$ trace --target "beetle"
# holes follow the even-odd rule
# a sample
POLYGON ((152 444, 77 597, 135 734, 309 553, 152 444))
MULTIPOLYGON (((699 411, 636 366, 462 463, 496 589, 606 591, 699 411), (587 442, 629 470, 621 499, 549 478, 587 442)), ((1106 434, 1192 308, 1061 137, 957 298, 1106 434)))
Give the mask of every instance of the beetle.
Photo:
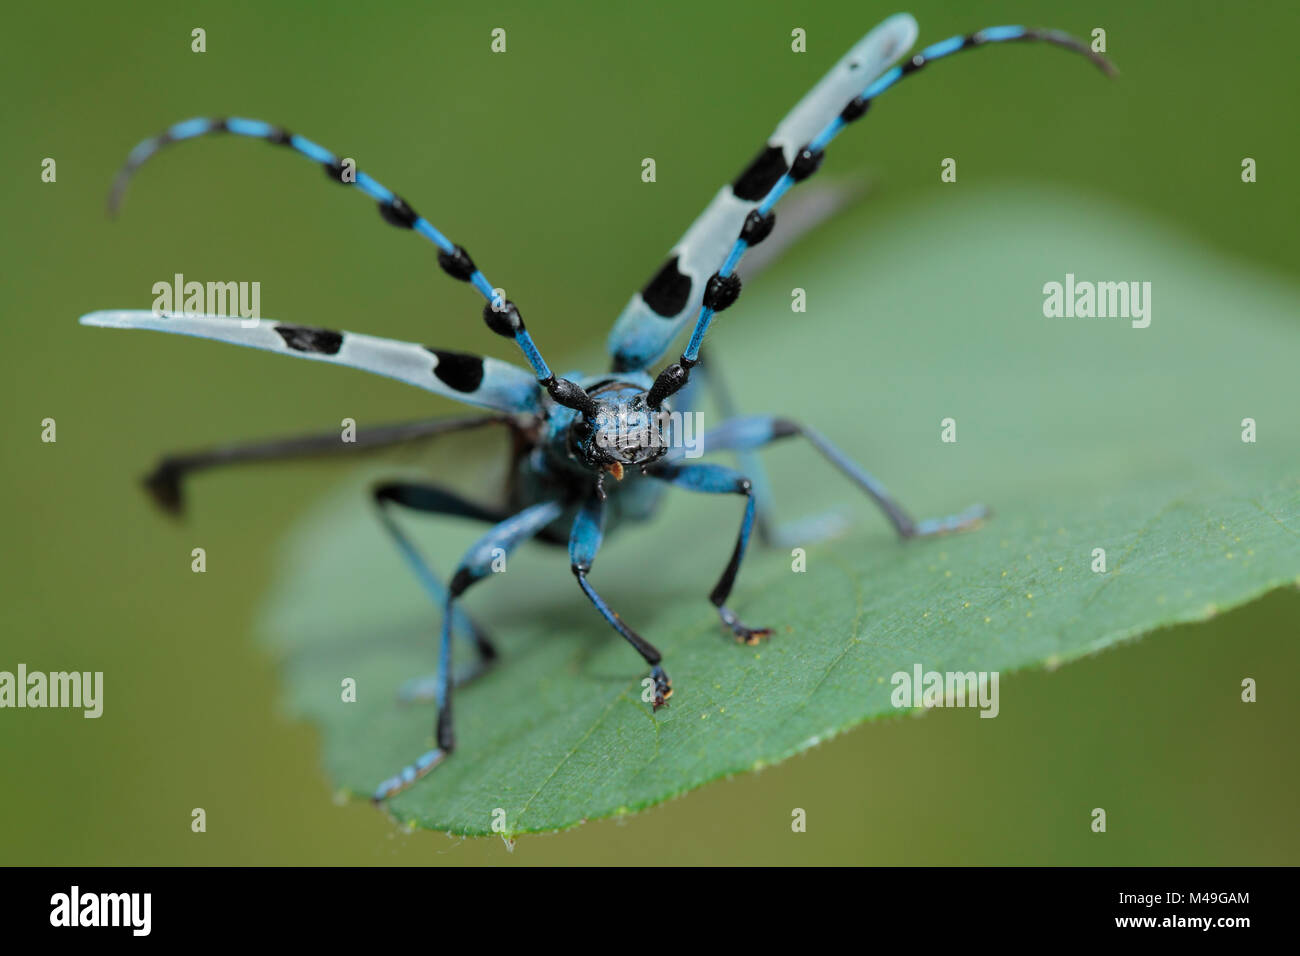
MULTIPOLYGON (((828 144, 845 128, 864 116, 879 95, 932 62, 973 47, 1040 40, 1086 56, 1107 73, 1115 72, 1107 60, 1076 39, 1057 31, 1003 25, 949 38, 902 60, 917 38, 916 20, 902 13, 884 21, 853 46, 787 115, 736 179, 722 188, 618 317, 609 336, 610 370, 602 374, 557 376, 545 361, 516 304, 494 287, 463 247, 452 242, 403 198, 309 139, 262 121, 238 117, 188 119, 135 147, 112 187, 109 210, 115 213, 136 170, 164 146, 220 132, 259 140, 289 149, 322 167, 328 178, 370 196, 386 223, 432 241, 442 271, 477 290, 486 301, 482 316, 489 330, 516 343, 530 369, 471 354, 365 335, 264 320, 135 311, 99 311, 81 317, 85 325, 151 330, 202 337, 377 373, 485 409, 490 413, 366 429, 346 446, 335 432, 165 456, 145 482, 163 508, 180 512, 184 478, 198 470, 220 465, 376 447, 490 426, 505 427, 514 438, 508 499, 499 507, 485 506, 430 482, 382 482, 371 492, 379 519, 442 614, 438 671, 431 685, 437 702, 436 745, 375 789, 377 802, 408 788, 454 752, 452 634, 472 642, 478 672, 498 656, 490 638, 459 608, 458 599, 490 573, 493 559, 531 538, 566 546, 577 585, 608 624, 638 652, 649 667, 653 708, 663 707, 674 691, 658 650, 612 610, 588 579, 603 538, 617 526, 651 518, 668 487, 744 498, 744 513, 731 555, 709 596, 725 628, 740 642, 756 643, 771 631, 744 623, 728 603, 753 531, 773 540, 756 449, 799 435, 877 504, 903 539, 972 529, 989 514, 981 505, 944 518, 915 521, 879 482, 809 426, 775 415, 730 416, 702 438, 706 452, 738 452, 742 469, 683 460, 674 410, 691 409, 698 400, 691 373, 702 366, 702 345, 714 316, 734 304, 742 288, 736 268, 745 252, 773 234, 777 201, 819 169, 828 144), (397 508, 487 522, 492 528, 469 549, 444 585, 393 517, 397 508), (679 358, 654 375, 648 371, 693 320, 691 335, 679 358)), ((714 371, 699 375, 726 411, 732 407, 714 371)))

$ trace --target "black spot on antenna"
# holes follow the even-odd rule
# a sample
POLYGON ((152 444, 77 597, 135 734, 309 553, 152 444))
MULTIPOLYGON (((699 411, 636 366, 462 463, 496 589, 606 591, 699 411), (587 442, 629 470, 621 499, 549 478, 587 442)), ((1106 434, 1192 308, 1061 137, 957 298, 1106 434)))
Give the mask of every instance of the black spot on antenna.
POLYGON ((438 359, 433 371, 437 378, 454 390, 464 393, 472 393, 481 386, 484 376, 484 363, 481 357, 471 354, 431 349, 427 349, 438 359))
POLYGON ((512 301, 506 300, 498 309, 493 302, 486 303, 483 312, 483 317, 490 330, 499 335, 508 338, 513 338, 519 330, 525 329, 524 323, 517 307, 512 301))
POLYGON ((871 101, 860 96, 856 96, 842 111, 839 117, 846 123, 850 123, 855 121, 865 115, 870 107, 871 101))
POLYGON ((740 199, 748 201, 758 201, 765 197, 772 187, 788 170, 781 147, 766 145, 749 165, 732 184, 733 193, 740 199))
POLYGON ((689 377, 689 370, 683 367, 683 363, 679 362, 666 367, 660 372, 647 396, 646 405, 652 409, 658 409, 665 400, 685 385, 689 377))
POLYGON ((419 217, 415 211, 405 200, 398 196, 394 196, 391 202, 386 203, 382 202, 378 203, 378 209, 382 218, 391 225, 401 228, 411 229, 419 217))
POLYGON ((741 279, 734 273, 724 276, 714 273, 708 281, 703 298, 704 306, 716 312, 721 312, 734 303, 740 294, 741 286, 741 279))
POLYGON ((789 173, 795 182, 802 182, 818 170, 824 158, 824 150, 813 151, 806 147, 799 151, 789 173))
POLYGON ((212 119, 209 132, 214 133, 228 132, 227 119, 223 117, 212 119))
POLYGON ((344 177, 345 169, 341 160, 336 158, 321 165, 327 177, 332 180, 344 184, 348 184, 344 177))
POLYGON ((669 318, 676 316, 684 309, 689 299, 692 287, 690 278, 681 273, 678 267, 679 258, 675 256, 664 264, 658 272, 646 285, 641 292, 642 297, 653 312, 662 317, 669 318))
POLYGON ((291 145, 292 134, 286 129, 279 127, 273 127, 267 135, 266 140, 271 143, 277 145, 291 145))
POLYGON ((464 248, 457 245, 451 255, 440 250, 438 254, 438 261, 441 268, 450 276, 461 281, 469 281, 477 269, 472 259, 464 248))
POLYGON ((552 399, 563 406, 577 410, 587 417, 594 417, 598 412, 597 404, 581 386, 567 379, 558 379, 553 376, 541 383, 547 390, 552 399))
POLYGON ((775 223, 775 214, 771 211, 765 214, 760 214, 758 209, 754 209, 747 215, 738 238, 745 241, 751 247, 760 244, 771 232, 775 223))
POLYGON ((281 337, 289 348, 299 352, 332 355, 336 355, 340 350, 343 340, 343 334, 334 331, 280 324, 273 328, 281 337))

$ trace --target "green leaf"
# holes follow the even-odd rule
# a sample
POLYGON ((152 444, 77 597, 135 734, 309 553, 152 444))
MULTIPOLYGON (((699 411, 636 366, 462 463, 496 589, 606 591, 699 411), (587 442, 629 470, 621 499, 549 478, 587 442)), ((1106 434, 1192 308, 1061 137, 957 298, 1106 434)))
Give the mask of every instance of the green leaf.
MULTIPOLYGON (((996 514, 981 531, 935 540, 899 543, 871 505, 798 439, 766 452, 781 519, 842 508, 853 529, 837 541, 806 544, 807 571, 794 574, 790 553, 753 548, 732 601, 747 623, 775 627, 773 639, 753 649, 725 636, 706 596, 732 547, 742 508, 739 499, 676 493, 656 521, 615 533, 597 561, 591 580, 634 627, 660 647, 677 693, 657 715, 639 699, 644 663, 597 616, 575 586, 562 550, 528 544, 468 596, 467 607, 499 639, 501 665, 456 695, 457 753, 388 807, 396 819, 463 834, 488 834, 498 807, 511 833, 542 831, 647 807, 712 780, 784 759, 868 718, 892 713, 890 675, 911 669, 1006 672, 1061 663, 1171 623, 1202 619, 1300 576, 1295 289, 1230 262, 1119 209, 1049 193, 991 192, 968 198, 954 187, 929 209, 876 207, 834 224, 746 289, 739 306, 718 321, 712 349, 747 410, 777 412, 813 424, 884 481, 916 516, 938 515, 984 501, 996 514), (1151 282, 1151 327, 1137 330, 1125 319, 1045 318, 1042 286, 1070 272, 1080 280, 1151 282), (789 309, 793 287, 807 289, 807 314, 789 309), (956 419, 957 443, 940 442, 940 421, 956 419), (1258 442, 1240 439, 1246 417, 1257 422, 1258 442), (1107 573, 1091 570, 1096 547, 1107 552, 1107 573)), ((431 745, 433 707, 394 703, 401 682, 434 669, 437 616, 375 522, 359 480, 320 506, 292 536, 263 628, 283 659, 290 710, 320 725, 327 771, 342 790, 362 795, 431 745), (340 681, 357 679, 359 701, 340 703, 340 681)), ((444 576, 482 528, 414 515, 403 520, 444 576)), ((432 473, 500 473, 500 465, 443 449, 432 473)), ((1001 711, 1018 707, 1012 679, 1001 681, 1001 711)))

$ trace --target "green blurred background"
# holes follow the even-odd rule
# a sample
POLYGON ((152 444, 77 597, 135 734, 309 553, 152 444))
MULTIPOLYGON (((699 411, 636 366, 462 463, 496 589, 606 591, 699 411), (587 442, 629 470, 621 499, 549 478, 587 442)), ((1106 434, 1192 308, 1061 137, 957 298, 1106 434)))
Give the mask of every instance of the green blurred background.
MULTIPOLYGON (((1160 634, 1054 672, 1016 675, 1017 707, 988 723, 945 712, 862 727, 781 766, 711 786, 643 815, 521 841, 512 855, 500 843, 401 833, 367 805, 335 806, 319 768, 315 730, 279 716, 276 668, 251 635, 283 532, 341 477, 335 466, 295 465, 203 479, 188 525, 168 522, 148 507, 135 482, 159 452, 228 440, 443 413, 453 405, 390 383, 210 345, 78 329, 76 316, 99 307, 149 307, 152 283, 172 276, 261 281, 263 315, 514 357, 418 240, 382 226, 370 204, 328 188, 305 163, 233 139, 180 146, 144 170, 115 224, 102 211, 110 178, 134 142, 186 116, 236 113, 281 123, 359 161, 470 250, 519 301, 556 367, 578 362, 719 184, 733 177, 786 108, 863 32, 895 8, 828 1, 814 4, 497 4, 489 12, 425 4, 44 5, 10 11, 2 111, 8 169, 3 181, 4 535, 0 668, 107 670, 108 711, 96 722, 70 711, 0 712, 0 863, 613 863, 662 862, 1297 863, 1295 732, 1300 706, 1279 681, 1261 680, 1261 703, 1243 708, 1224 676, 1296 673, 1300 597, 1292 589, 1207 623, 1160 634), (198 538, 211 553, 239 555, 218 574, 191 575, 188 554, 198 538), (1094 804, 1126 808, 1104 840, 1079 825, 1094 804), (789 833, 792 806, 809 810, 809 833, 789 833), (491 28, 508 30, 508 54, 488 53, 491 28), (206 808, 210 832, 191 834, 189 809, 206 808), (807 29, 809 53, 789 53, 790 29, 807 29), (42 418, 58 419, 58 444, 39 443, 42 418), (58 183, 40 183, 40 160, 57 159, 58 183), (643 156, 657 159, 658 183, 639 181, 643 156), (190 29, 207 30, 207 53, 190 53, 190 29), (1079 805, 1074 794, 1101 789, 1104 799, 1079 805)), ((995 23, 1034 22, 1085 35, 1100 25, 1123 75, 1112 83, 1057 51, 1014 49, 965 56, 898 90, 835 148, 826 168, 869 175, 875 195, 852 215, 862 228, 884 230, 938 190, 937 159, 956 154, 965 191, 1031 181, 1118 201, 1221 252, 1297 278, 1297 192, 1286 166, 1300 150, 1294 115, 1296 7, 1255 3, 1248 17, 1226 4, 914 3, 923 43, 995 23), (1259 183, 1240 183, 1241 157, 1259 160, 1259 183)))

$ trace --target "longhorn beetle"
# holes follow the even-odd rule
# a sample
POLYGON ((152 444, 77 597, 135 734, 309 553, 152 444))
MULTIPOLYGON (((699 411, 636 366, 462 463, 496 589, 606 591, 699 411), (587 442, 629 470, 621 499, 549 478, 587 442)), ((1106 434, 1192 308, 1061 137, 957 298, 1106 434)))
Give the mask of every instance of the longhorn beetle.
MULTIPOLYGON (((227 133, 283 146, 321 166, 328 177, 375 199, 383 221, 432 241, 442 270, 476 289, 487 301, 482 314, 490 330, 517 343, 532 372, 499 360, 360 334, 260 320, 250 328, 238 318, 105 310, 81 317, 82 324, 192 335, 360 369, 491 410, 492 414, 423 421, 369 429, 350 447, 330 433, 166 456, 145 481, 160 506, 179 514, 183 481, 190 473, 213 466, 379 446, 492 425, 503 426, 515 438, 510 486, 504 506, 486 507, 431 483, 387 482, 372 489, 377 515, 428 594, 442 610, 439 669, 431 684, 437 703, 436 746, 377 787, 375 801, 391 797, 431 771, 453 752, 451 644, 453 632, 473 643, 477 673, 497 656, 493 644, 455 602, 489 573, 494 553, 508 553, 527 538, 567 545, 577 584, 603 617, 650 665, 655 710, 673 694, 659 651, 610 608, 588 579, 604 534, 622 521, 643 521, 654 512, 666 487, 744 497, 745 510, 733 552, 709 597, 725 626, 740 642, 755 643, 770 631, 745 625, 727 603, 755 524, 763 539, 772 540, 756 449, 783 438, 800 435, 880 507, 902 539, 970 529, 988 514, 979 506, 948 517, 915 522, 877 481, 812 428, 775 416, 730 417, 703 437, 706 452, 737 451, 744 472, 716 464, 684 462, 671 451, 671 398, 682 408, 692 408, 694 388, 687 388, 713 317, 735 303, 742 287, 736 268, 745 251, 767 239, 776 222, 773 209, 786 192, 818 171, 829 143, 845 128, 863 117, 879 95, 930 63, 970 48, 1015 41, 1044 41, 1086 56, 1109 74, 1114 68, 1080 41, 1057 31, 1001 26, 943 40, 895 65, 916 40, 917 26, 911 15, 899 14, 882 23, 859 41, 787 115, 738 178, 722 188, 616 320, 608 341, 613 366, 607 374, 555 376, 512 301, 502 299, 463 247, 452 242, 402 198, 359 169, 349 176, 337 155, 305 138, 264 122, 238 117, 188 119, 135 146, 113 185, 109 205, 114 213, 134 172, 164 146, 214 133, 227 133), (466 554, 445 587, 394 519, 396 507, 483 521, 493 526, 466 554), (693 317, 693 331, 679 359, 652 377, 648 371, 693 317)), ((714 373, 701 376, 725 410, 731 405, 714 373)))

